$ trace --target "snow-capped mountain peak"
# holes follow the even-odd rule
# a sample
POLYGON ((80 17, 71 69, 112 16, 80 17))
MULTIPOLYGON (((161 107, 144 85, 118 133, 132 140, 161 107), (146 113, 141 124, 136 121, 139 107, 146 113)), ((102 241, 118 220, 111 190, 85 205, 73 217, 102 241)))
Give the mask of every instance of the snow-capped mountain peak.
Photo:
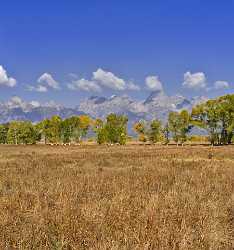
POLYGON ((145 101, 137 101, 126 95, 120 96, 115 95, 108 98, 97 96, 92 96, 80 102, 79 106, 72 108, 67 108, 52 101, 42 104, 36 101, 27 102, 16 96, 12 97, 9 101, 0 103, 0 122, 3 123, 13 120, 31 120, 32 122, 36 122, 54 115, 59 115, 63 118, 69 117, 74 115, 87 114, 94 118, 105 118, 109 113, 123 114, 128 116, 130 125, 135 122, 141 119, 148 120, 154 119, 156 118, 162 121, 166 121, 169 112, 174 111, 179 111, 183 109, 191 110, 194 105, 207 100, 205 97, 196 97, 189 99, 180 95, 168 96, 162 91, 153 91, 145 101))

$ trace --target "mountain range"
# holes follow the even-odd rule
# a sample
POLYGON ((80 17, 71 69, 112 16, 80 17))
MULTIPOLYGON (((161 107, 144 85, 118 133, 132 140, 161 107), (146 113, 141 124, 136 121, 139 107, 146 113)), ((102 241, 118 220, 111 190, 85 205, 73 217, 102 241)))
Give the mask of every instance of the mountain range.
POLYGON ((134 100, 127 95, 119 96, 114 95, 109 98, 97 96, 91 96, 91 97, 81 101, 77 107, 69 108, 52 102, 41 104, 35 101, 27 102, 16 96, 12 97, 9 101, 0 103, 0 123, 5 123, 14 120, 29 120, 33 122, 37 122, 43 119, 48 118, 54 115, 60 115, 63 119, 75 115, 87 114, 94 118, 105 118, 110 113, 123 114, 128 116, 130 126, 135 122, 141 119, 148 120, 157 118, 163 122, 165 122, 169 112, 184 109, 190 110, 195 105, 208 99, 204 97, 186 98, 180 95, 169 96, 162 91, 153 91, 146 100, 140 101, 134 100))
POLYGON ((162 91, 153 91, 150 95, 146 100, 140 101, 136 101, 132 99, 128 96, 118 96, 114 95, 109 98, 94 96, 87 99, 81 102, 78 108, 79 111, 88 114, 93 117, 105 118, 109 113, 123 114, 127 115, 129 119, 129 123, 131 124, 142 119, 147 120, 158 119, 162 121, 163 123, 167 120, 169 112, 174 111, 179 111, 183 109, 191 110, 193 106, 199 103, 204 102, 208 99, 204 97, 196 97, 189 99, 184 97, 180 95, 168 96, 162 91))

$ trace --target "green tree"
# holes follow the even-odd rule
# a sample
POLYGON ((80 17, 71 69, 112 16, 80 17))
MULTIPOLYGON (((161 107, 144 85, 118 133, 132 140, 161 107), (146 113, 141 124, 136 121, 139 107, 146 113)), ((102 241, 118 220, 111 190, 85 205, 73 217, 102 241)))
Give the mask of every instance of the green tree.
POLYGON ((164 139, 164 143, 167 145, 168 144, 170 140, 169 135, 170 137, 170 132, 168 123, 165 123, 167 124, 163 127, 162 131, 164 139))
POLYGON ((192 113, 193 120, 193 124, 205 129, 206 129, 209 134, 209 138, 212 145, 219 144, 220 142, 220 138, 219 136, 221 127, 219 121, 219 113, 218 108, 216 105, 216 101, 214 100, 209 100, 206 104, 201 104, 193 108, 192 113))
POLYGON ((7 135, 7 142, 10 144, 14 144, 16 145, 20 143, 20 122, 18 121, 12 121, 9 125, 9 127, 7 135))
POLYGON ((50 121, 49 119, 45 119, 43 120, 36 125, 36 128, 40 135, 40 138, 43 139, 45 144, 47 144, 49 141, 50 136, 51 138, 50 127, 50 121))
POLYGON ((59 143, 61 138, 61 127, 62 119, 58 116, 52 116, 50 120, 49 121, 49 126, 48 130, 49 140, 51 143, 59 143))
POLYGON ((76 142, 80 142, 82 139, 83 138, 87 135, 88 131, 92 124, 92 120, 89 116, 85 115, 82 115, 76 118, 77 119, 75 123, 76 123, 76 125, 74 131, 74 138, 76 142))
POLYGON ((20 143, 27 144, 35 144, 38 139, 38 135, 37 131, 33 125, 30 121, 26 121, 24 122, 20 122, 20 126, 19 131, 20 129, 19 139, 20 143))
POLYGON ((87 116, 85 115, 81 115, 83 116, 73 116, 69 118, 68 118, 61 122, 61 137, 63 142, 66 143, 73 141, 78 142, 80 142, 82 138, 83 137, 87 135, 88 130, 91 125, 92 120, 87 116))
POLYGON ((154 143, 156 143, 160 140, 161 136, 162 129, 161 124, 162 123, 158 120, 153 120, 150 124, 150 129, 148 133, 149 135, 149 140, 154 143))
POLYGON ((168 122, 168 126, 169 130, 172 135, 173 139, 177 144, 179 143, 180 135, 180 123, 179 114, 176 112, 171 112, 169 113, 168 122))
POLYGON ((102 119, 98 118, 97 119, 93 121, 93 130, 96 134, 97 133, 99 129, 103 128, 104 123, 102 119))
POLYGON ((191 114, 192 118, 192 121, 194 125, 207 130, 211 144, 214 145, 226 144, 230 144, 232 141, 234 129, 234 95, 226 95, 213 100, 209 100, 205 103, 198 105, 194 107, 191 114))
POLYGON ((9 124, 1 124, 0 127, 0 143, 2 144, 6 144, 7 142, 7 135, 9 127, 9 124))
POLYGON ((217 101, 218 111, 220 119, 221 127, 220 144, 230 144, 232 141, 234 129, 234 95, 228 95, 218 98, 217 101))
MULTIPOLYGON (((61 122, 61 138, 64 144, 65 143, 70 143, 72 141, 74 134, 75 129, 77 126, 77 119, 78 121, 77 117, 71 117, 66 119, 61 122)), ((79 121, 78 122, 79 124, 79 121)))
POLYGON ((138 140, 142 142, 146 142, 147 140, 146 131, 147 133, 146 128, 146 122, 143 120, 141 120, 133 125, 133 129, 138 135, 138 140))
POLYGON ((99 130, 97 132, 97 142, 98 144, 102 144, 108 141, 108 136, 107 131, 105 127, 105 126, 101 128, 99 128, 99 130))
POLYGON ((107 116, 106 120, 105 130, 106 128, 107 138, 108 142, 113 143, 117 143, 122 144, 120 145, 126 144, 127 136, 127 125, 128 119, 126 116, 122 115, 111 114, 107 116))
POLYGON ((27 121, 14 121, 10 123, 7 135, 7 142, 11 144, 35 144, 38 138, 38 134, 37 131, 31 122, 27 121))
POLYGON ((169 113, 168 124, 168 128, 170 132, 172 135, 174 141, 178 144, 178 143, 182 143, 183 144, 187 139, 187 134, 188 134, 192 127, 190 119, 190 115, 187 110, 183 110, 180 112, 173 112, 169 113))
POLYGON ((103 120, 102 120, 98 118, 99 119, 96 119, 93 123, 93 130, 96 135, 96 139, 98 144, 102 144, 106 142, 107 140, 107 132, 105 128, 105 124, 104 124, 103 120))
POLYGON ((180 127, 180 140, 182 144, 187 141, 187 135, 191 129, 192 127, 190 123, 190 115, 188 111, 187 110, 183 110, 179 113, 180 127))
POLYGON ((96 125, 97 141, 100 145, 101 144, 105 142, 110 143, 118 143, 122 145, 126 143, 127 137, 127 124, 128 120, 126 116, 113 114, 109 114, 106 119, 106 122, 101 122, 100 120, 96 121, 96 125))

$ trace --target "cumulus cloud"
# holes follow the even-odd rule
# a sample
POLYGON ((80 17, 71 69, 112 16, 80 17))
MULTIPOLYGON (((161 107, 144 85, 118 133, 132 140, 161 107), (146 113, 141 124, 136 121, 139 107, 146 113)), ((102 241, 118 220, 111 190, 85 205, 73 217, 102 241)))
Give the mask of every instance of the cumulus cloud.
POLYGON ((205 88, 207 83, 206 81, 206 77, 204 73, 202 72, 198 72, 193 74, 190 72, 186 72, 184 75, 184 79, 183 86, 192 89, 201 89, 205 88))
POLYGON ((13 96, 13 98, 12 96, 8 102, 8 105, 11 106, 15 106, 24 104, 24 102, 21 98, 17 96, 13 96))
POLYGON ((103 70, 99 68, 96 72, 93 72, 93 80, 98 82, 101 85, 107 88, 115 90, 125 90, 126 88, 126 84, 124 80, 116 76, 111 72, 108 72, 103 70))
POLYGON ((41 106, 40 102, 39 102, 35 100, 33 100, 29 102, 22 99, 18 96, 14 96, 12 97, 6 102, 3 104, 5 105, 9 108, 11 109, 16 108, 22 108, 24 112, 28 112, 29 111, 33 109, 31 108, 37 108, 41 106))
POLYGON ((67 84, 67 87, 71 90, 81 90, 91 92, 89 91, 96 92, 100 92, 102 91, 102 87, 109 89, 120 91, 127 90, 135 91, 139 91, 140 90, 140 86, 131 81, 126 82, 125 80, 118 77, 114 74, 112 72, 104 71, 104 70, 100 68, 98 69, 92 73, 92 77, 91 80, 87 80, 83 78, 81 79, 77 79, 77 75, 73 73, 70 73, 69 76, 72 80, 71 83, 67 84))
POLYGON ((228 89, 229 87, 229 83, 226 81, 217 81, 214 83, 214 87, 216 90, 223 89, 228 89))
POLYGON ((139 85, 136 84, 132 81, 130 81, 126 86, 127 89, 130 90, 135 91, 139 91, 141 89, 139 85))
POLYGON ((16 79, 13 78, 8 76, 6 70, 3 68, 4 67, 0 65, 0 87, 1 85, 3 86, 12 87, 16 86, 17 82, 16 79))
POLYGON ((39 83, 35 86, 29 85, 27 89, 30 91, 33 91, 43 93, 47 92, 50 89, 59 90, 60 88, 59 83, 56 81, 54 79, 51 74, 47 73, 44 73, 38 78, 37 83, 39 83))
POLYGON ((13 98, 12 96, 8 102, 6 102, 6 105, 10 108, 21 108, 25 110, 26 108, 27 110, 28 103, 23 100, 18 96, 13 96, 13 98))
POLYGON ((95 81, 91 81, 84 79, 79 79, 81 80, 76 80, 69 84, 68 83, 68 88, 72 90, 81 90, 89 92, 101 92, 101 88, 95 81))
POLYGON ((51 74, 47 73, 42 74, 38 79, 38 83, 40 84, 43 84, 48 86, 54 89, 60 89, 59 83, 56 81, 54 79, 51 74))
POLYGON ((163 86, 158 76, 148 76, 147 78, 146 76, 145 82, 147 89, 153 91, 163 91, 163 86))
POLYGON ((37 85, 39 86, 28 86, 28 90, 30 91, 41 92, 39 93, 44 93, 48 91, 48 88, 47 87, 42 85, 37 85))
POLYGON ((78 79, 78 78, 77 74, 73 73, 69 73, 68 76, 73 79, 78 79))
POLYGON ((40 102, 36 101, 32 100, 34 101, 29 102, 31 103, 28 103, 34 107, 36 107, 36 108, 41 106, 40 102))

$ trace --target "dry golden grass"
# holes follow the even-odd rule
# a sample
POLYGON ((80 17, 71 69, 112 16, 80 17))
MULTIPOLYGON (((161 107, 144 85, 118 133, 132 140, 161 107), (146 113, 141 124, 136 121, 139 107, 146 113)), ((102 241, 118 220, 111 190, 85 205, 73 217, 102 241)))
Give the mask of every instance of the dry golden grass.
POLYGON ((44 146, 0 146, 0 249, 234 249, 234 147, 183 147, 137 146, 132 145, 115 147, 99 146, 58 147, 44 146))

